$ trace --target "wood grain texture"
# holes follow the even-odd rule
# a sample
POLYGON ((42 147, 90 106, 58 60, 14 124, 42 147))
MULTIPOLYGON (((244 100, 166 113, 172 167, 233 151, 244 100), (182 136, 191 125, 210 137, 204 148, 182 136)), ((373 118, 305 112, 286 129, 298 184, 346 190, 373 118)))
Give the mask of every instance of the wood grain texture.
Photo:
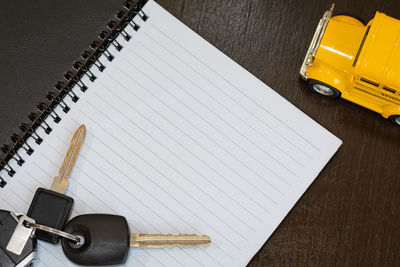
MULTIPOLYGON (((344 141, 341 148, 271 237, 254 257, 248 266, 400 266, 400 130, 377 114, 344 100, 332 100, 321 97, 310 91, 298 76, 298 71, 319 19, 330 6, 331 0, 161 0, 156 1, 183 22, 333 133, 344 141)), ((79 52, 83 50, 124 1, 102 1, 78 0, 68 1, 41 0, 36 2, 6 0, 1 2, 0 17, 1 51, 0 82, 2 96, 0 100, 0 135, 2 142, 6 140, 25 116, 46 93, 79 56, 79 52)), ((367 20, 371 19, 377 9, 400 19, 400 6, 397 0, 336 0, 336 11, 353 13, 367 20)))
MULTIPOLYGON (((344 100, 332 100, 321 97, 310 91, 304 82, 298 78, 298 71, 318 22, 325 10, 329 9, 332 1, 324 0, 299 1, 295 0, 201 0, 158 0, 160 4, 195 31, 267 84, 322 125, 343 140, 343 145, 338 152, 271 237, 254 257, 248 266, 400 266, 400 129, 383 119, 380 115, 344 100)), ((378 1, 374 0, 356 0, 350 1, 336 0, 336 12, 349 12, 359 16, 368 21, 374 16, 375 11, 381 11, 400 19, 400 7, 397 0, 378 1)))

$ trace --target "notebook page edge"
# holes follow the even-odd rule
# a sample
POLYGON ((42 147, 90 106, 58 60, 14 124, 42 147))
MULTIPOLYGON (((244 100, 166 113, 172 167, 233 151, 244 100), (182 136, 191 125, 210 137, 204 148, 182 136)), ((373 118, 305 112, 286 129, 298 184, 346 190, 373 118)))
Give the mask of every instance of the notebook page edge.
MULTIPOLYGON (((308 123, 307 126, 313 126, 317 128, 313 133, 316 133, 318 128, 320 134, 329 136, 326 143, 320 145, 324 146, 333 142, 334 144, 341 144, 342 140, 336 136, 315 120, 306 114, 299 108, 292 103, 253 74, 247 70, 238 63, 200 35, 182 22, 180 20, 170 13, 154 0, 149 0, 147 4, 148 6, 162 12, 162 15, 174 24, 182 29, 182 33, 185 32, 195 38, 196 45, 201 44, 201 47, 205 50, 204 54, 212 53, 221 60, 225 61, 227 65, 232 66, 236 71, 241 72, 245 75, 249 76, 249 81, 258 89, 266 90, 270 94, 277 100, 283 102, 289 113, 295 114, 297 118, 301 118, 308 123)), ((238 77, 228 75, 230 79, 238 79, 238 77)), ((293 119, 290 124, 295 126, 295 119, 293 119)), ((219 68, 218 71, 224 71, 224 68, 219 68)))

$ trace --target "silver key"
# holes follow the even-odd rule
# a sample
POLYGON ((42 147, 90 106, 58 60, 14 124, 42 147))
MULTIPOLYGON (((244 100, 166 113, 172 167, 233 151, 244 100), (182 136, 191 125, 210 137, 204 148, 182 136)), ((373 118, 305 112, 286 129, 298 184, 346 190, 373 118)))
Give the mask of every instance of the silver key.
MULTIPOLYGON (((80 241, 79 237, 62 231, 57 229, 35 223, 35 220, 29 217, 23 213, 16 213, 10 212, 11 215, 18 223, 10 239, 6 248, 9 251, 15 254, 19 255, 21 254, 29 239, 30 238, 34 238, 35 233, 37 229, 44 231, 69 240, 75 243, 79 243, 80 241)), ((1 267, 1 262, 0 266, 1 267)))
MULTIPOLYGON (((0 210, 0 266, 7 267, 21 267, 30 266, 35 261, 37 253, 37 242, 36 238, 29 237, 21 253, 19 254, 14 253, 8 250, 7 247, 12 236, 20 221, 19 217, 13 213, 9 211, 5 210, 0 210)), ((15 244, 20 243, 20 244, 24 243, 19 236, 17 232, 13 239, 19 242, 11 242, 9 249, 13 250, 18 253, 19 247, 15 244)))
POLYGON ((35 224, 35 221, 33 219, 22 213, 18 214, 15 214, 11 213, 15 220, 16 219, 18 223, 8 244, 6 248, 11 252, 15 254, 20 255, 22 252, 30 237, 31 238, 32 238, 35 232, 35 228, 33 227, 26 226, 26 222, 27 223, 35 224))

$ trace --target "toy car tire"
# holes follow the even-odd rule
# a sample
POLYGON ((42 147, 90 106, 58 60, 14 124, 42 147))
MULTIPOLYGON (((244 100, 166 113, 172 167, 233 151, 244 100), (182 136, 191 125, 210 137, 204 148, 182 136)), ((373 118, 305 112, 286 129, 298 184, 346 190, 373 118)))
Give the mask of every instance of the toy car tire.
POLYGON ((392 115, 394 116, 390 116, 389 119, 394 123, 399 126, 400 126, 400 115, 392 115))
POLYGON ((309 79, 307 83, 310 89, 315 92, 321 95, 326 96, 332 98, 336 98, 340 97, 341 93, 340 91, 333 87, 327 84, 317 80, 309 79))

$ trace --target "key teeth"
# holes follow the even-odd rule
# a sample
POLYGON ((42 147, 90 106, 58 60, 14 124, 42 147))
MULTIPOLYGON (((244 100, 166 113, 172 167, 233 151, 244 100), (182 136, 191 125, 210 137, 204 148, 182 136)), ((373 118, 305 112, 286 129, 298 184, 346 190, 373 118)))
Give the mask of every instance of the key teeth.
POLYGON ((131 235, 131 242, 130 247, 149 248, 154 248, 169 247, 169 248, 177 246, 178 247, 196 247, 200 245, 206 246, 211 243, 211 239, 208 236, 204 235, 201 236, 193 234, 183 234, 175 235, 169 234, 165 235, 161 234, 142 234, 136 233, 131 235))
POLYGON ((77 158, 81 147, 84 141, 86 133, 86 129, 85 125, 81 125, 75 132, 70 142, 66 157, 65 157, 61 167, 59 171, 59 175, 55 178, 51 187, 51 190, 61 194, 65 193, 68 186, 68 179, 72 171, 72 169, 77 158))

